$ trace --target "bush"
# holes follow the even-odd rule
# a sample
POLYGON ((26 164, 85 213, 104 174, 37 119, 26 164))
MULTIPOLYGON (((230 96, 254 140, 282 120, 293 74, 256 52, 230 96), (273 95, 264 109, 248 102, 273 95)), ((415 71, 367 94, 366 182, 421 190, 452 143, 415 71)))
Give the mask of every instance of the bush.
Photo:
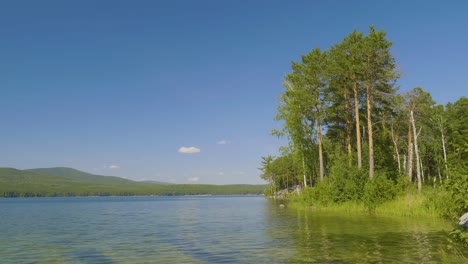
POLYGON ((376 173, 373 179, 368 180, 365 184, 364 189, 363 202, 366 207, 369 211, 374 211, 377 206, 387 201, 394 199, 397 193, 397 189, 394 184, 392 180, 388 179, 386 175, 380 173, 376 173))
POLYGON ((303 189, 301 194, 297 196, 295 195, 291 197, 291 202, 295 203, 299 203, 307 206, 318 205, 322 206, 326 206, 333 203, 333 187, 328 179, 329 178, 325 178, 323 182, 319 182, 316 186, 312 187, 307 187, 303 189))
POLYGON ((338 157, 338 162, 337 160, 331 169, 330 174, 330 182, 333 188, 332 187, 333 192, 332 196, 335 203, 341 203, 349 201, 360 201, 363 195, 364 186, 368 178, 368 171, 364 169, 359 169, 354 166, 349 167, 347 164, 347 156, 338 157))
POLYGON ((268 197, 272 197, 274 194, 274 193, 273 189, 269 187, 269 188, 264 189, 263 194, 268 197))
POLYGON ((468 211, 468 175, 456 171, 451 173, 449 179, 445 181, 444 186, 445 192, 438 196, 438 202, 437 200, 438 209, 444 217, 451 219, 456 219, 468 211))

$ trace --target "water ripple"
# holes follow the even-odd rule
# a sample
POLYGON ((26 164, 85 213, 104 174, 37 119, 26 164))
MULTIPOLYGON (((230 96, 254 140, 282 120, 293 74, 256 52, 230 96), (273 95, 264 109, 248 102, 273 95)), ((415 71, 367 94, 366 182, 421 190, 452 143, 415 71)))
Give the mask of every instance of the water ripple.
POLYGON ((0 263, 385 263, 392 262, 415 263, 437 263, 442 260, 438 252, 447 245, 447 233, 440 229, 446 225, 439 221, 425 221, 421 219, 407 219, 360 216, 347 216, 320 214, 289 209, 282 209, 262 197, 97 197, 93 198, 19 199, 0 200, 0 233, 5 243, 0 244, 0 263))

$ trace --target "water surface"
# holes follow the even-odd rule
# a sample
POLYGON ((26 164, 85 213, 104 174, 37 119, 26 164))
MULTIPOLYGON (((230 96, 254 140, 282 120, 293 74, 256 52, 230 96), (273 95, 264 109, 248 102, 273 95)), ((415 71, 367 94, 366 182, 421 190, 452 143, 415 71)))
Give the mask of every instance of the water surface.
MULTIPOLYGON (((224 197, 220 196, 188 196, 184 197, 91 197, 69 198, 30 198, 0 199, 0 232, 2 240, 0 247, 0 263, 380 263, 398 262, 407 263, 440 263, 447 244, 447 232, 452 227, 437 219, 382 217, 363 215, 346 215, 328 214, 281 208, 274 202, 259 196, 224 197)), ((461 261, 453 254, 452 261, 461 261)))

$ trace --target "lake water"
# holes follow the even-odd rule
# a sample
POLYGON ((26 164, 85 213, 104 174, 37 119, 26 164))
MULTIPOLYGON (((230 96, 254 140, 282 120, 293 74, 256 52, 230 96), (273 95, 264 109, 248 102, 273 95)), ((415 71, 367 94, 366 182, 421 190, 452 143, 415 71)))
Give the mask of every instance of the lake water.
MULTIPOLYGON (((359 216, 334 215, 279 207, 277 203, 260 196, 224 197, 215 196, 195 197, 93 197, 71 198, 30 198, 0 199, 0 263, 393 263, 440 263, 443 249, 447 247, 447 232, 451 227, 447 223, 432 219, 378 217, 365 215, 359 216)), ((461 262, 455 255, 451 255, 452 261, 461 262)))

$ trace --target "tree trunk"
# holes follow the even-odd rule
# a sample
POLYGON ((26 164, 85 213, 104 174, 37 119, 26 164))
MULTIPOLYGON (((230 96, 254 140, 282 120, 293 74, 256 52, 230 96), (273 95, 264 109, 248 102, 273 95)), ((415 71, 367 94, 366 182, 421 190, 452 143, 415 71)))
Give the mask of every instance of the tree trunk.
POLYGON ((419 168, 420 166, 420 171, 422 182, 424 183, 426 179, 425 178, 424 170, 423 168, 423 164, 422 157, 418 158, 420 159, 420 163, 418 164, 420 164, 419 168))
POLYGON ((396 152, 396 157, 398 165, 398 170, 399 174, 401 173, 401 169, 400 158, 398 147, 397 140, 395 137, 393 129, 393 121, 391 127, 391 132, 392 140, 394 144, 395 154, 396 152))
POLYGON ((403 171, 406 172, 406 162, 407 164, 406 159, 406 155, 403 155, 403 171))
POLYGON ((345 89, 345 102, 346 108, 345 106, 346 112, 346 142, 348 158, 348 164, 350 168, 352 165, 352 146, 351 141, 352 127, 351 129, 352 123, 352 108, 348 89, 345 89))
POLYGON ((437 166, 439 178, 439 182, 442 183, 442 179, 440 169, 439 163, 438 161, 438 166, 437 166))
POLYGON ((420 194, 422 187, 421 176, 420 167, 420 163, 418 150, 417 139, 418 135, 416 132, 415 120, 414 119, 413 110, 410 110, 410 113, 413 130, 414 143, 414 147, 416 158, 416 164, 418 187, 418 191, 420 194))
POLYGON ((320 95, 318 91, 317 92, 316 97, 316 101, 317 103, 315 104, 316 112, 317 133, 317 137, 319 152, 319 174, 320 180, 322 183, 324 176, 324 170, 323 157, 322 144, 321 125, 321 121, 320 100, 320 95))
POLYGON ((408 149, 407 168, 407 173, 410 180, 411 181, 412 181, 413 167, 413 146, 412 139, 411 124, 411 120, 408 125, 408 149))
POLYGON ((305 154, 302 154, 302 161, 303 171, 304 183, 304 187, 307 187, 307 182, 306 175, 305 164, 304 157, 303 155, 305 154))
POLYGON ((444 157, 445 171, 446 178, 448 179, 448 174, 447 170, 448 172, 447 159, 445 143, 444 134, 442 124, 441 126, 441 135, 443 150, 444 157))
POLYGON ((322 144, 321 127, 321 123, 319 118, 317 118, 317 136, 319 151, 319 167, 320 179, 321 183, 323 181, 324 173, 323 155, 322 148, 322 144))
POLYGON ((361 144, 361 139, 360 126, 359 109, 359 105, 357 89, 357 84, 355 80, 353 89, 354 97, 354 105, 355 111, 354 109, 355 114, 356 130, 356 142, 357 150, 358 168, 362 168, 362 163, 361 144))
POLYGON ((372 92, 371 84, 368 84, 367 91, 366 99, 367 109, 367 122, 368 128, 369 156, 369 177, 372 179, 374 176, 374 159, 373 138, 372 126, 371 113, 371 90, 372 92))
MULTIPOLYGON (((348 158, 348 166, 351 167, 352 165, 352 150, 351 141, 351 137, 347 132, 346 139, 347 150, 348 158)), ((348 131, 348 128, 347 129, 348 131)))

